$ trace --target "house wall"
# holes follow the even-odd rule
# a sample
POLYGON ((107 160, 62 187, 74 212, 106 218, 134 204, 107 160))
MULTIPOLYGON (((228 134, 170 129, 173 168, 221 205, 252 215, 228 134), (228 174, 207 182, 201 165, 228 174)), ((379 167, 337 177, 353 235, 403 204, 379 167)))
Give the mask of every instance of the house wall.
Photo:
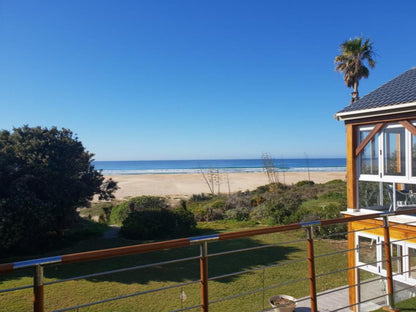
MULTIPOLYGON (((348 257, 348 264, 349 268, 355 268, 357 264, 356 262, 358 250, 354 250, 357 246, 356 238, 355 234, 357 231, 379 236, 384 237, 383 220, 370 219, 368 220, 357 221, 348 223, 348 249, 350 250, 347 255, 348 257)), ((408 242, 416 244, 416 223, 413 225, 409 225, 392 222, 389 222, 389 228, 390 238, 393 240, 405 240, 408 242)), ((349 292, 349 301, 350 305, 357 304, 359 300, 358 297, 358 287, 356 285, 358 280, 357 275, 357 269, 350 269, 348 273, 349 285, 350 285, 349 292)), ((351 310, 356 311, 358 310, 354 305, 351 310)))

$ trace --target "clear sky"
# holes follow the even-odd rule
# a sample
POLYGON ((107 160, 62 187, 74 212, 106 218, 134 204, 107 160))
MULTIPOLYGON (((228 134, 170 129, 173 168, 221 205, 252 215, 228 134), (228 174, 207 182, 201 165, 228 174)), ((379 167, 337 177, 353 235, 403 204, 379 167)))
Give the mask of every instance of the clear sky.
POLYGON ((72 129, 97 160, 205 159, 214 158, 259 158, 265 151, 275 157, 345 157, 345 127, 332 116, 349 103, 351 90, 344 85, 342 75, 334 72, 334 60, 341 42, 360 35, 372 38, 377 56, 377 65, 368 78, 361 80, 359 90, 361 96, 416 65, 416 27, 414 21, 416 1, 330 1, 224 0, 218 1, 178 0, 124 1, 86 0, 32 1, 0 0, 0 128, 9 130, 26 124, 45 127, 55 126, 72 129))

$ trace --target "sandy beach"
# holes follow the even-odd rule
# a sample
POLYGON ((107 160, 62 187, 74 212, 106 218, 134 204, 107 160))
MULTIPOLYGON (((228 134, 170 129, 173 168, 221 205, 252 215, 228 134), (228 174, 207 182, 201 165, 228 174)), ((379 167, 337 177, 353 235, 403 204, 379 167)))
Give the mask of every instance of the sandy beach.
MULTIPOLYGON (((131 197, 143 195, 154 195, 176 197, 187 197, 193 194, 210 193, 210 189, 201 174, 144 174, 142 175, 116 175, 106 176, 106 178, 111 178, 118 182, 119 188, 115 194, 117 199, 125 199, 131 197)), ((227 178, 226 174, 220 174, 220 192, 223 193, 252 190, 259 186, 268 184, 268 180, 265 173, 229 173, 227 178)), ((324 183, 336 179, 345 180, 346 172, 310 172, 310 179, 316 183, 324 183)), ((292 184, 302 180, 308 180, 308 172, 288 172, 284 174, 279 173, 279 182, 287 184, 292 184)), ((217 193, 217 185, 215 189, 217 193)))

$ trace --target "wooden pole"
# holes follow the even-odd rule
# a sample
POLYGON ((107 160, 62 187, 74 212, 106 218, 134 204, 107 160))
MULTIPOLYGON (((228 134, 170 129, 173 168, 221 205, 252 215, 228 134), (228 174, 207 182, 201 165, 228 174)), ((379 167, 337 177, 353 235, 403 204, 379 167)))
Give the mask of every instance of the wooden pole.
POLYGON ((389 229, 388 217, 384 215, 383 219, 384 237, 384 238, 385 260, 387 280, 388 303, 389 307, 394 307, 394 291, 392 271, 391 250, 390 240, 389 229))
POLYGON ((309 277, 310 291, 311 312, 317 312, 317 304, 316 283, 315 269, 314 256, 314 251, 313 242, 312 231, 312 227, 308 227, 306 228, 307 234, 307 238, 308 260, 309 277))
POLYGON ((34 312, 43 312, 44 310, 44 297, 43 272, 43 268, 40 264, 35 267, 34 278, 34 312))
POLYGON ((208 299, 208 272, 207 251, 207 242, 205 241, 200 244, 200 271, 201 293, 201 311, 204 312, 208 312, 208 308, 209 304, 208 299))

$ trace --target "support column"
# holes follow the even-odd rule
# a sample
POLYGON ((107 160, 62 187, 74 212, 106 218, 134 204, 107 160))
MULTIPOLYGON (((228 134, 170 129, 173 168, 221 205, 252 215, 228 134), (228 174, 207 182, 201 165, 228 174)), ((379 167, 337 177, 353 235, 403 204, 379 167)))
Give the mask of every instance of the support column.
MULTIPOLYGON (((357 140, 356 127, 351 124, 347 124, 346 129, 347 171, 347 208, 354 211, 358 209, 357 198, 357 169, 356 154, 357 140)), ((355 255, 356 251, 354 249, 356 246, 354 233, 350 232, 353 230, 351 223, 348 223, 348 247, 351 251, 348 252, 348 268, 350 268, 348 272, 349 292, 349 303, 352 307, 353 312, 358 311, 357 306, 358 302, 357 297, 358 287, 350 285, 357 285, 357 271, 354 267, 356 266, 355 255)))
POLYGON ((208 298, 208 271, 207 250, 207 242, 206 241, 200 243, 200 271, 201 293, 201 311, 204 312, 208 312, 208 303, 209 305, 208 298))
POLYGON ((348 209, 358 209, 357 200, 357 171, 356 158, 355 154, 357 143, 356 126, 349 124, 346 125, 347 151, 347 206, 348 209))
POLYGON ((312 227, 308 227, 306 228, 307 234, 307 239, 308 261, 310 292, 311 312, 318 312, 317 305, 316 279, 315 271, 314 252, 313 238, 312 231, 312 227))
POLYGON ((43 273, 43 268, 40 264, 35 267, 34 278, 34 303, 33 301, 34 307, 34 312, 43 312, 44 310, 44 287, 43 282, 44 278, 43 273))

